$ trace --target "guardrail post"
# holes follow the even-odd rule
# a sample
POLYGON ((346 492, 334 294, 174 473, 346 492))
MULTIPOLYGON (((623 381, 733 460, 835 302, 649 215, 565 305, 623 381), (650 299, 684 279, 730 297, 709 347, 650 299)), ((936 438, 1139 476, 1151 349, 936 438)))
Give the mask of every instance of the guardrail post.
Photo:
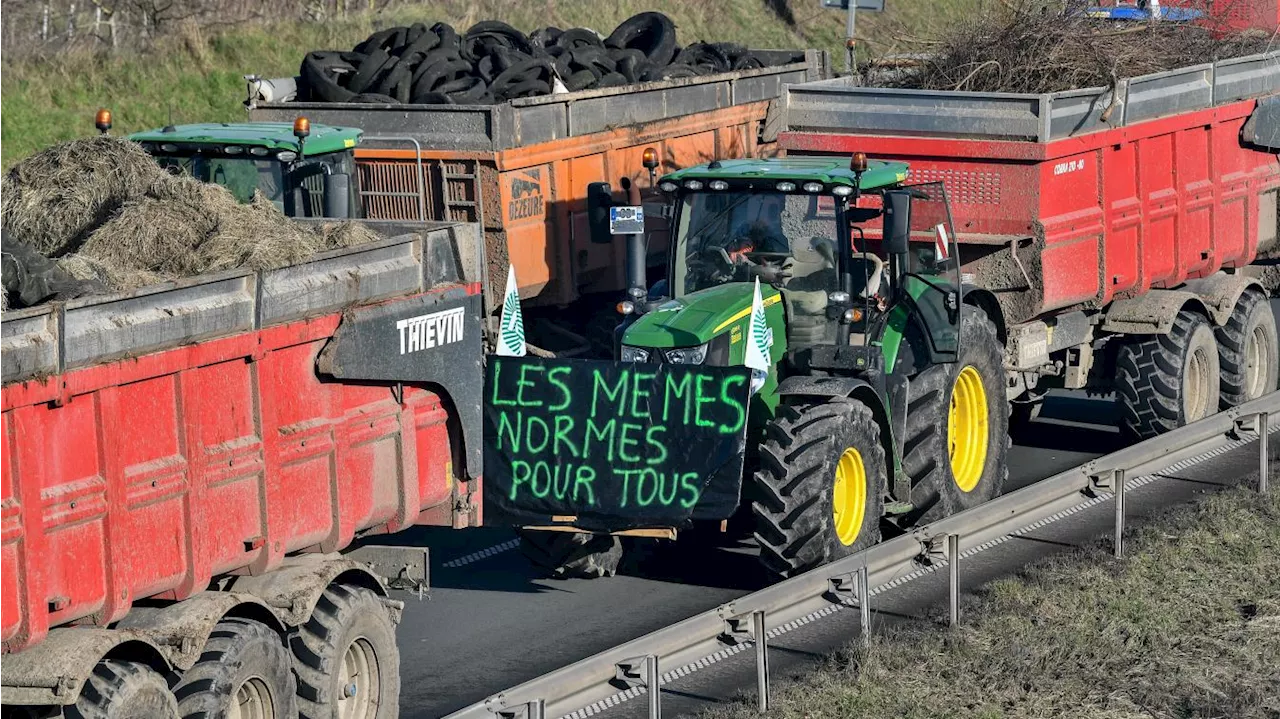
POLYGON ((857 587, 860 615, 861 639, 863 647, 869 647, 871 631, 869 592, 869 571, 865 565, 858 570, 857 579, 857 587))
POLYGON ((537 700, 529 702, 527 706, 527 715, 528 719, 545 719, 545 699, 537 699, 537 700))
POLYGON ((947 549, 949 576, 949 605, 950 611, 949 626, 954 627, 959 624, 959 589, 958 582, 959 542, 960 538, 958 534, 950 534, 947 538, 947 549))
POLYGON ((1258 488, 1259 494, 1268 494, 1269 450, 1269 412, 1260 412, 1258 418, 1259 444, 1259 473, 1259 481, 1258 488))
POLYGON ((1125 469, 1116 469, 1113 475, 1113 489, 1115 500, 1115 516, 1114 557, 1123 559, 1123 536, 1125 520, 1125 469))
POLYGON ((755 611, 753 615, 757 674, 758 708, 760 712, 767 712, 769 708, 769 686, 768 653, 765 611, 755 611))
POLYGON ((660 719, 661 713, 660 680, 658 655, 648 655, 646 659, 646 677, 649 699, 649 719, 660 719))

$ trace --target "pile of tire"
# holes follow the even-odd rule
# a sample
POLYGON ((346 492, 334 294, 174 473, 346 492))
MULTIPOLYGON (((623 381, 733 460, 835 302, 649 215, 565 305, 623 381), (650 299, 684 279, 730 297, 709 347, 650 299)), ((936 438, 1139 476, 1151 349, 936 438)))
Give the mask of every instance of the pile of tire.
POLYGON ((301 63, 298 100, 302 101, 355 103, 484 105, 560 92, 624 86, 643 82, 700 76, 766 66, 764 61, 744 47, 729 43, 695 43, 683 48, 678 47, 674 22, 661 12, 644 12, 628 18, 606 38, 589 29, 544 28, 527 35, 498 20, 479 22, 461 35, 447 23, 417 24, 377 31, 348 52, 320 51, 310 52, 301 63))

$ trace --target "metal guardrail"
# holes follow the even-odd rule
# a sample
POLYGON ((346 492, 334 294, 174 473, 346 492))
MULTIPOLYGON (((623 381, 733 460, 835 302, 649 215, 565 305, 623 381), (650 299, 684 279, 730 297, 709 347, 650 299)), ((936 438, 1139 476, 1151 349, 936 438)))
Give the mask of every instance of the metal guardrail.
MULTIPOLYGON (((958 565, 963 551, 977 547, 1080 504, 1086 496, 1115 496, 1115 552, 1122 555, 1126 482, 1218 447, 1225 438, 1243 438, 1243 432, 1256 432, 1259 437, 1259 492, 1267 493, 1269 417, 1280 412, 1280 391, 1253 401, 1113 453, 884 543, 740 598, 519 685, 449 715, 448 719, 505 719, 559 717, 626 689, 647 689, 662 685, 660 666, 684 667, 738 645, 754 641, 760 710, 769 708, 768 630, 834 605, 860 609, 863 637, 869 637, 871 596, 882 586, 921 566, 946 562, 950 577, 950 622, 958 622, 958 565)), ((661 691, 648 691, 650 718, 661 716, 661 691)))

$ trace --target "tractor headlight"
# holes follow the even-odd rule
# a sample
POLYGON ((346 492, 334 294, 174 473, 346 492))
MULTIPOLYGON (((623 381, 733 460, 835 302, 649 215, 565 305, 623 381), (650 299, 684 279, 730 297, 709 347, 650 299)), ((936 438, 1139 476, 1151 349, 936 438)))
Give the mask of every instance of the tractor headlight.
POLYGON ((758 369, 752 368, 749 388, 749 392, 752 396, 758 392, 764 385, 768 377, 768 372, 758 369))
POLYGON ((671 349, 665 351, 665 356, 668 362, 672 364, 702 364, 706 359, 709 347, 709 343, 694 347, 671 349))
POLYGON ((643 348, 628 346, 623 345, 621 349, 621 362, 641 363, 650 361, 650 351, 643 348))

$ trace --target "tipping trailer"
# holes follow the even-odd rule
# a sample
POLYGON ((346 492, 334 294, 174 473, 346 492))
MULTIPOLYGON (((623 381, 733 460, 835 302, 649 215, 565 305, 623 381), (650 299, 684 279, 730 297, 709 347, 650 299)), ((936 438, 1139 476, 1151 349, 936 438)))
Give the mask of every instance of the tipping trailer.
POLYGON ((1037 95, 864 88, 840 79, 788 86, 779 101, 779 145, 789 156, 864 153, 874 158, 909 162, 911 182, 942 181, 951 202, 952 221, 959 240, 966 303, 981 307, 999 328, 1016 416, 1029 417, 1047 387, 1116 391, 1126 431, 1144 438, 1277 388, 1276 326, 1266 299, 1280 288, 1277 202, 1280 192, 1280 53, 1271 52, 1121 80, 1117 86, 1037 95))
MULTIPOLYGON (((251 83, 249 107, 251 120, 289 122, 304 114, 312 123, 363 129, 364 136, 355 154, 363 216, 373 219, 415 219, 475 222, 485 227, 492 278, 506 277, 508 263, 514 264, 525 306, 564 307, 603 293, 620 293, 625 287, 623 247, 592 241, 586 210, 588 185, 608 181, 615 189, 630 182, 646 188, 651 177, 642 160, 645 148, 656 147, 663 170, 715 159, 770 154, 771 144, 760 141, 769 104, 785 85, 828 77, 828 57, 821 51, 759 50, 754 55, 777 65, 751 70, 514 100, 490 106, 388 105, 263 101, 263 85, 279 89, 287 80, 251 83)), ((603 317, 603 346, 609 346, 608 331, 617 322, 612 310, 617 296, 584 305, 582 318, 603 317)), ((649 249, 652 267, 662 266, 666 229, 654 221, 649 249)))
POLYGON ((441 223, 370 223, 387 238, 272 271, 226 271, 116 295, 88 297, 3 314, 2 585, 4 714, 103 716, 223 716, 230 701, 252 716, 301 716, 395 717, 398 710, 399 670, 394 631, 403 604, 388 597, 387 587, 426 587, 426 550, 365 545, 348 552, 355 540, 420 525, 477 526, 481 518, 481 235, 475 224, 441 223))

